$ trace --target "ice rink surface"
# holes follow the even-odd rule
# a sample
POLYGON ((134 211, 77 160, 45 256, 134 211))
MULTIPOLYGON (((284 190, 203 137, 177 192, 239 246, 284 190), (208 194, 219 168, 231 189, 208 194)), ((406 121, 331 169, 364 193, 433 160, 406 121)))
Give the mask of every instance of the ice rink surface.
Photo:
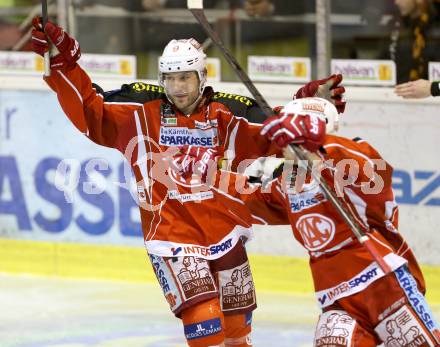
MULTIPOLYGON (((83 347, 87 346, 106 347, 185 347, 181 323, 171 313, 158 285, 154 283, 137 283, 71 279, 25 275, 0 274, 0 347, 83 347)), ((258 308, 253 315, 253 338, 254 346, 275 346, 279 347, 312 346, 313 332, 318 313, 313 295, 303 296, 283 293, 265 292, 257 292, 258 308)))

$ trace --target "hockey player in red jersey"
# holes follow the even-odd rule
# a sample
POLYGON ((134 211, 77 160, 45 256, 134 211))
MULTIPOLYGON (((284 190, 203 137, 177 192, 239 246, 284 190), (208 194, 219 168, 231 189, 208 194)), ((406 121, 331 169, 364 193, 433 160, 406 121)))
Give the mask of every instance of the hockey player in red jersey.
POLYGON ((266 121, 261 133, 287 151, 290 144, 301 144, 312 152, 318 153, 323 162, 321 176, 341 198, 341 202, 361 226, 391 270, 385 274, 368 251, 354 236, 349 227, 341 218, 316 181, 307 176, 304 183, 288 181, 277 180, 271 194, 263 194, 268 202, 284 206, 295 237, 308 250, 318 304, 322 310, 315 334, 315 346, 343 345, 348 346, 375 346, 382 343, 386 346, 394 346, 397 342, 401 346, 440 346, 440 328, 428 306, 424 297, 425 287, 423 276, 411 250, 398 231, 398 210, 392 189, 392 168, 371 145, 359 138, 352 140, 326 133, 326 127, 333 131, 337 113, 333 106, 324 99, 308 98, 291 102, 285 106, 280 115, 272 117, 266 121))
MULTIPOLYGON (((120 90, 105 92, 91 82, 90 78, 77 63, 80 56, 79 44, 59 27, 49 21, 42 29, 41 18, 35 18, 32 36, 33 50, 40 55, 49 50, 49 40, 57 49, 50 61, 52 75, 44 79, 56 94, 62 108, 76 128, 95 143, 117 149, 125 156, 135 175, 145 244, 158 280, 173 313, 182 320, 188 346, 250 346, 251 315, 256 306, 255 290, 244 244, 250 235, 253 218, 243 202, 215 188, 207 189, 198 181, 194 181, 186 173, 188 166, 185 161, 172 163, 170 159, 181 148, 191 145, 199 147, 196 154, 201 159, 215 159, 217 153, 222 153, 222 164, 230 170, 236 171, 241 160, 254 158, 271 153, 271 143, 259 135, 263 114, 252 99, 242 96, 217 92, 206 86, 206 57, 196 40, 172 40, 165 48, 159 62, 159 86, 141 83, 123 85, 120 90)), ((316 81, 309 85, 310 93, 315 93, 320 85, 328 86, 336 103, 342 108, 344 103, 338 95, 340 78, 332 77, 323 81, 316 81)))
POLYGON ((337 112, 328 101, 318 98, 306 98, 290 102, 282 109, 280 114, 267 119, 261 133, 282 148, 287 158, 282 175, 259 190, 248 184, 248 178, 242 175, 222 172, 214 178, 209 177, 207 182, 223 189, 229 194, 244 201, 253 213, 270 224, 283 223, 279 210, 285 210, 284 223, 291 224, 294 236, 309 252, 310 264, 318 304, 322 310, 316 329, 314 345, 319 347, 326 346, 376 346, 382 343, 386 346, 440 346, 440 329, 424 298, 425 284, 421 271, 411 250, 397 230, 398 211, 391 186, 392 168, 371 145, 360 139, 351 140, 330 134, 336 128, 337 112), (319 154, 320 175, 340 197, 340 201, 353 216, 371 240, 375 248, 392 271, 384 273, 367 249, 358 240, 327 197, 319 184, 302 170, 294 154, 289 148, 290 144, 300 144, 310 151, 319 154))

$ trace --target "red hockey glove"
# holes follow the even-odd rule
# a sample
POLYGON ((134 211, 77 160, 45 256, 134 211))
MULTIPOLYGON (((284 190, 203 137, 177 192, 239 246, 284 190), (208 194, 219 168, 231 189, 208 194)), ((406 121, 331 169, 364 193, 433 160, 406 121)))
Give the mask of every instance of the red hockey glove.
POLYGON ((34 17, 32 21, 32 24, 34 28, 31 34, 31 38, 32 50, 36 53, 41 56, 45 56, 43 54, 49 50, 49 44, 46 35, 43 31, 42 26, 42 18, 40 17, 34 17))
POLYGON ((52 42, 60 53, 50 58, 51 69, 66 70, 72 69, 81 56, 79 44, 75 39, 71 37, 60 27, 48 21, 46 24, 43 33, 42 22, 42 17, 35 17, 32 22, 34 28, 32 31, 32 48, 34 52, 40 55, 44 55, 45 52, 49 50, 49 45, 48 41, 52 42))
POLYGON ((260 133, 271 141, 275 142, 280 148, 284 148, 290 144, 301 144, 309 151, 314 152, 318 150, 322 145, 325 139, 326 129, 326 121, 315 115, 284 114, 282 113, 279 115, 273 116, 269 118, 263 123, 263 127, 260 133))
POLYGON ((210 148, 190 146, 186 146, 181 149, 180 153, 175 156, 173 161, 173 165, 179 174, 186 179, 190 178, 194 174, 200 177, 202 182, 206 182, 208 174, 217 170, 217 163, 220 156, 218 152, 215 148, 210 148))
POLYGON ((297 91, 293 99, 298 99, 308 97, 320 97, 326 99, 334 104, 339 114, 343 113, 345 109, 346 104, 346 100, 344 99, 345 87, 341 84, 343 77, 341 74, 333 74, 327 78, 319 80, 315 80, 308 83, 297 91))

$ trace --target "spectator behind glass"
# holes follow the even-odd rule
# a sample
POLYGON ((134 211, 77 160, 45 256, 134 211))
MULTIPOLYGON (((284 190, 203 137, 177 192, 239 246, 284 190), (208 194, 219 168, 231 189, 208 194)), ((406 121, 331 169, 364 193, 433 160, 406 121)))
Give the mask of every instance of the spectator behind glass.
POLYGON ((396 85, 395 90, 396 95, 400 96, 406 99, 417 99, 426 98, 430 96, 440 96, 440 81, 430 81, 423 79, 419 79, 415 81, 411 81, 404 83, 396 85))
MULTIPOLYGON (((20 23, 25 19, 26 15, 11 15, 9 16, 5 16, 0 18, 0 50, 9 50, 13 48, 16 43, 20 40, 23 34, 19 27, 20 23)), ((12 8, 29 7, 33 6, 41 2, 38 0, 0 0, 0 9, 12 8)))
POLYGON ((273 14, 275 7, 272 1, 270 0, 245 0, 244 5, 244 9, 248 16, 253 17, 267 17, 273 14))
POLYGON ((243 4, 243 8, 248 16, 255 18, 264 17, 268 17, 272 15, 291 15, 301 13, 305 13, 307 9, 307 11, 314 11, 314 4, 310 1, 302 1, 266 0, 244 0, 243 4))
POLYGON ((397 75, 397 83, 412 81, 423 78, 427 80, 428 74, 428 62, 437 60, 439 55, 431 41, 432 37, 432 29, 435 16, 435 11, 431 0, 394 0, 398 13, 393 17, 390 44, 388 48, 388 58, 392 59, 396 63, 397 75))
POLYGON ((0 50, 9 50, 20 40, 21 36, 21 32, 19 29, 18 25, 13 23, 10 23, 1 19, 0 20, 0 50))
POLYGON ((142 6, 144 10, 149 11, 158 9, 163 8, 166 2, 166 0, 142 0, 142 6))

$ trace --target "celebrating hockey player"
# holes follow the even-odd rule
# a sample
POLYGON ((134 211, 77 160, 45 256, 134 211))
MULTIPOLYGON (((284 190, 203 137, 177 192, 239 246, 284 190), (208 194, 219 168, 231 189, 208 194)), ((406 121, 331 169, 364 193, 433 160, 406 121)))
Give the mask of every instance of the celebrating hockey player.
POLYGON ((424 279, 413 253, 398 231, 398 212, 391 186, 392 168, 370 144, 358 138, 352 140, 329 134, 337 128, 337 112, 331 103, 319 98, 305 98, 290 102, 282 109, 280 114, 266 120, 261 133, 282 148, 289 159, 284 162, 283 174, 262 189, 252 190, 252 186, 246 185, 247 178, 241 175, 223 172, 216 177, 215 186, 223 187, 228 193, 245 201, 253 213, 271 223, 279 223, 279 213, 275 214, 278 220, 273 220, 273 211, 285 210, 285 222, 292 226, 294 237, 309 251, 310 265, 318 304, 322 310, 316 329, 314 346, 376 346, 382 343, 386 346, 440 346, 440 328, 424 298, 425 288, 424 279), (288 146, 292 144, 300 144, 309 151, 318 153, 321 176, 340 197, 340 202, 349 211, 371 240, 377 252, 391 270, 385 274, 370 252, 359 241, 328 199, 318 182, 307 173, 288 146))
MULTIPOLYGON (((259 135, 261 124, 253 124, 263 120, 263 114, 251 99, 226 93, 214 93, 212 88, 206 86, 206 57, 196 40, 172 40, 165 48, 159 62, 159 86, 137 83, 122 86, 120 90, 105 92, 92 83, 88 75, 77 63, 80 56, 79 44, 58 26, 49 21, 42 29, 41 18, 35 18, 32 36, 33 50, 42 56, 48 49, 50 41, 57 50, 50 59, 52 74, 44 79, 56 94, 64 111, 75 126, 91 140, 98 144, 117 149, 124 154, 135 175, 145 244, 158 280, 174 314, 182 320, 188 346, 250 346, 251 315, 256 306, 255 290, 244 244, 250 236, 252 216, 244 203, 214 188, 206 190, 204 186, 187 175, 188 168, 194 168, 184 161, 169 162, 175 152, 190 145, 197 145, 197 151, 187 151, 201 162, 216 158, 216 153, 222 153, 224 166, 235 171, 242 160, 269 154, 271 150, 270 142, 259 135)), ((344 102, 341 98, 340 76, 332 76, 326 80, 312 82, 302 91, 314 95, 321 86, 328 90, 337 105, 343 108, 344 102)))

